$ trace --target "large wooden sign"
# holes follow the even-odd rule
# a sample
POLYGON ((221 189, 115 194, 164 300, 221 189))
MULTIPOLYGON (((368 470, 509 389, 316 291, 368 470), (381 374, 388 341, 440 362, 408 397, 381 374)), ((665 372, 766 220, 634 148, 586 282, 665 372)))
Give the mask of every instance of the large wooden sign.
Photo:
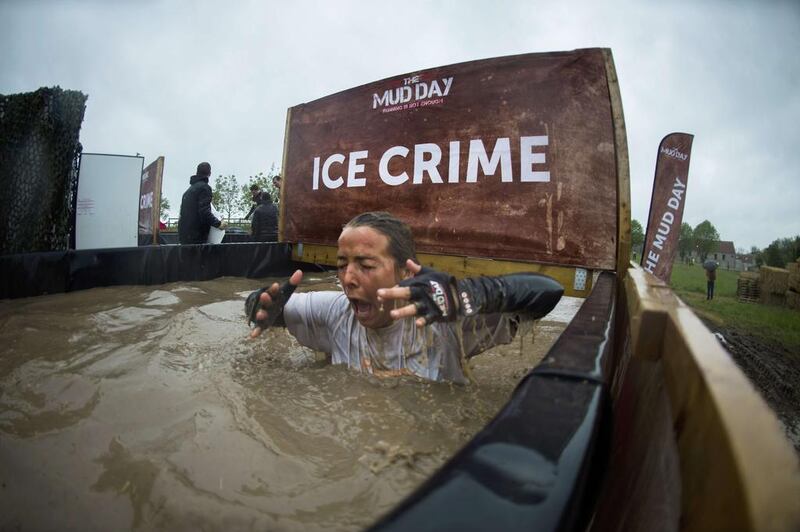
POLYGON ((282 240, 335 245, 342 225, 360 212, 385 209, 411 224, 419 251, 483 257, 515 259, 609 270, 615 269, 618 215, 615 127, 624 129, 624 124, 614 122, 609 84, 610 50, 586 49, 567 52, 522 55, 476 61, 414 72, 372 83, 291 108, 287 119, 282 210, 282 240))

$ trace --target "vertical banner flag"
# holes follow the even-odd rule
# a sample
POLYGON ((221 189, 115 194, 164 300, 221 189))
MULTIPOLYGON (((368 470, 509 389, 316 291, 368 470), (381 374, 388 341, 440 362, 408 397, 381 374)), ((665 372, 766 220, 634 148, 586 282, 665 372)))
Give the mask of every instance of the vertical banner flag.
POLYGON ((682 133, 672 133, 663 138, 659 146, 650 209, 641 261, 642 268, 669 283, 674 258, 677 253, 688 181, 688 175, 693 135, 682 133))
POLYGON ((160 201, 162 180, 164 161, 164 157, 160 156, 143 170, 141 177, 139 205, 138 231, 139 235, 148 235, 152 237, 152 243, 157 244, 158 240, 160 201))

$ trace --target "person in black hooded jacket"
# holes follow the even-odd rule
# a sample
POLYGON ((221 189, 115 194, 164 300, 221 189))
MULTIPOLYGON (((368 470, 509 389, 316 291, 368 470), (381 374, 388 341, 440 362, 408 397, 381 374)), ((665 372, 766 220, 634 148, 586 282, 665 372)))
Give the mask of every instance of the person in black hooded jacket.
POLYGON ((277 206, 272 202, 270 194, 265 191, 261 191, 257 200, 258 204, 253 213, 251 229, 252 240, 262 242, 277 242, 278 216, 277 206))
POLYGON ((197 167, 196 175, 190 177, 190 187, 183 193, 178 226, 179 244, 202 244, 207 242, 210 227, 224 227, 224 222, 216 218, 211 211, 212 190, 208 183, 211 171, 210 163, 202 162, 197 167))

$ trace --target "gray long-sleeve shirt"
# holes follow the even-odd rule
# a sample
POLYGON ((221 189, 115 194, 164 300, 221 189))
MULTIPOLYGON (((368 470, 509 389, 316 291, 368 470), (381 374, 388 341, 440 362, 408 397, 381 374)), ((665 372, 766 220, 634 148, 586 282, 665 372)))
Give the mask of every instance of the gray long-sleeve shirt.
POLYGON ((462 356, 471 357, 495 345, 509 343, 513 338, 510 316, 502 314, 481 315, 448 323, 435 323, 420 329, 416 326, 413 318, 407 318, 380 329, 368 329, 357 321, 346 296, 342 292, 320 291, 294 294, 284 308, 283 317, 289 331, 302 345, 330 354, 332 364, 345 364, 354 369, 379 376, 412 375, 435 381, 452 381, 464 384, 467 380, 461 366, 462 356))

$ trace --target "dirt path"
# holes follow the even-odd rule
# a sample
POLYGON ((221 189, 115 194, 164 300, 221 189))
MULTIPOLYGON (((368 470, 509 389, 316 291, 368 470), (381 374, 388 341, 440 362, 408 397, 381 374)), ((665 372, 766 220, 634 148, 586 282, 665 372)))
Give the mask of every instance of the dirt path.
POLYGON ((754 384, 777 415, 796 450, 800 455, 800 352, 761 338, 718 326, 707 320, 703 321, 712 332, 717 333, 724 348, 729 352, 736 363, 754 384))

